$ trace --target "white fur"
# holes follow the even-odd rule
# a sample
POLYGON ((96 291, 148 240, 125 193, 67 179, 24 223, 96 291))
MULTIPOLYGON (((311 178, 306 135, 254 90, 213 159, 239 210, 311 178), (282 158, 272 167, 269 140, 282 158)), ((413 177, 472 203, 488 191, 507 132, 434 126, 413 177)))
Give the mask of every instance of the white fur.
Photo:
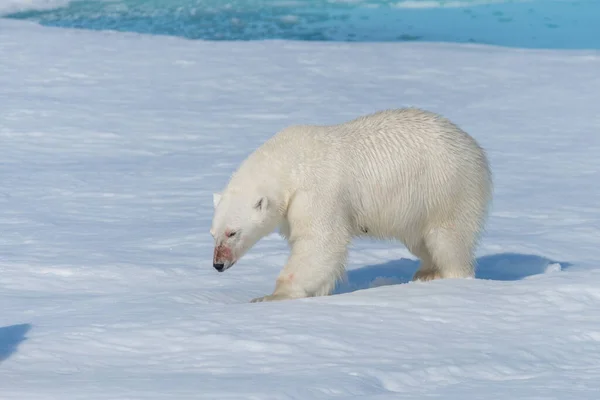
POLYGON ((344 274, 348 246, 353 237, 369 236, 381 239, 397 239, 422 261, 414 280, 474 277, 474 251, 483 228, 492 194, 492 179, 485 152, 473 138, 445 118, 430 112, 413 108, 377 112, 338 125, 324 126, 292 126, 283 130, 267 141, 248 157, 233 175, 223 193, 214 197, 215 213, 211 230, 217 245, 230 248, 234 254, 232 264, 261 238, 278 227, 291 246, 290 256, 279 277, 273 294, 252 301, 264 301, 326 295, 331 293, 336 283, 344 274), (239 234, 232 238, 225 238, 222 233, 227 229, 238 230, 239 234), (266 199, 261 208, 255 207, 259 199, 266 199))

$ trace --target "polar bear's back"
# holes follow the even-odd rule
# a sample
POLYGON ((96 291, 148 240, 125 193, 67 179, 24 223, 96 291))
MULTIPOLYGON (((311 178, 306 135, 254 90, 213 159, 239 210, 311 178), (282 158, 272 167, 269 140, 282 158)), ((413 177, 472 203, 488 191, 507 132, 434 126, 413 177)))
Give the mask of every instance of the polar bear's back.
POLYGON ((434 113, 412 108, 383 111, 361 117, 345 123, 328 127, 325 133, 333 151, 338 155, 333 157, 339 164, 337 170, 344 174, 342 181, 348 190, 344 197, 349 200, 357 229, 368 225, 375 234, 384 237, 395 236, 389 229, 395 226, 402 231, 408 228, 427 229, 426 224, 455 216, 466 209, 476 213, 478 218, 469 217, 468 220, 480 220, 479 216, 485 213, 491 194, 491 177, 487 159, 484 151, 473 138, 447 119, 434 113))
POLYGON ((340 146, 339 151, 348 157, 347 161, 360 176, 360 171, 371 166, 381 173, 385 173, 387 168, 395 177, 399 173, 394 167, 401 169, 403 174, 412 174, 421 175, 424 171, 438 168, 442 168, 447 171, 464 168, 481 170, 487 163, 484 151, 473 138, 449 120, 435 113, 413 108, 387 110, 361 117, 348 122, 330 127, 329 132, 332 142, 338 142, 340 146))

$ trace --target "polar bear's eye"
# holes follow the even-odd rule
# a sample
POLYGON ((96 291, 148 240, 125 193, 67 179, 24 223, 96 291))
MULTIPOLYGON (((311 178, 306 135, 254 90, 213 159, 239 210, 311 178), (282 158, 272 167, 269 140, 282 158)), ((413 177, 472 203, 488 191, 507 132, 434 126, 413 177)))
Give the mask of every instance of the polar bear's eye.
POLYGON ((232 237, 236 235, 237 231, 228 231, 224 234, 228 237, 232 237))

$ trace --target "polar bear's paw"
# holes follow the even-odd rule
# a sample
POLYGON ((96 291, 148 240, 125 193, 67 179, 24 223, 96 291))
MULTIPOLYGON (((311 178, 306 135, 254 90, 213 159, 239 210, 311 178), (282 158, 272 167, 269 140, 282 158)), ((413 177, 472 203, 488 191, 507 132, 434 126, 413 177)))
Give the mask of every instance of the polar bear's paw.
POLYGON ((418 270, 414 275, 412 279, 414 281, 429 281, 437 279, 441 279, 442 277, 439 271, 437 270, 427 269, 429 270, 418 270))
POLYGON ((250 301, 252 303, 263 302, 278 301, 292 299, 291 297, 285 295, 279 294, 272 294, 274 295, 269 295, 255 298, 250 301))

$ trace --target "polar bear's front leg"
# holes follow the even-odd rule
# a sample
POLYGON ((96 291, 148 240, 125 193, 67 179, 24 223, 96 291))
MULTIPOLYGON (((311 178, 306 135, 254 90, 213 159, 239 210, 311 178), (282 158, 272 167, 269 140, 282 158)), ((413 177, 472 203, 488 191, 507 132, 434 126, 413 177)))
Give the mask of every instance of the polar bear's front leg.
POLYGON ((348 235, 342 234, 338 232, 330 235, 322 234, 316 237, 297 239, 292 242, 291 254, 285 266, 277 279, 275 289, 272 295, 253 299, 252 302, 274 301, 328 295, 334 290, 337 281, 345 274, 345 263, 347 255, 347 248, 349 241, 348 235))

